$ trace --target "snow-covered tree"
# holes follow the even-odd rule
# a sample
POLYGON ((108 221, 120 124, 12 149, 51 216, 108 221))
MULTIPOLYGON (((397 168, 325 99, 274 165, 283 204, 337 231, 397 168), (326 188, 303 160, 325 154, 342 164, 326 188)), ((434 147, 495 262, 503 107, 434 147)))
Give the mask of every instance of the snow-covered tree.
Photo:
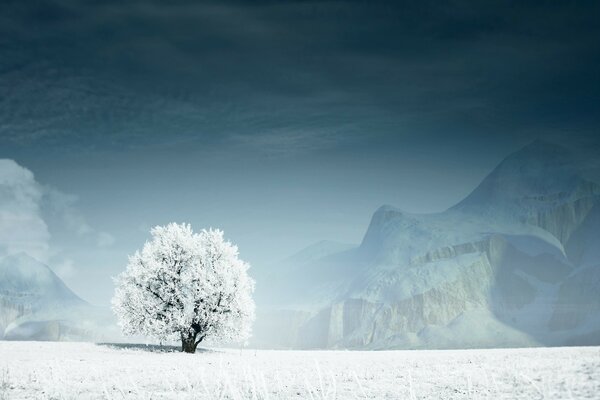
POLYGON ((126 270, 116 278, 116 289, 112 304, 123 332, 131 335, 140 334, 161 340, 181 340, 182 351, 194 353, 199 342, 207 338, 228 341, 246 340, 250 335, 251 325, 254 318, 254 303, 252 297, 254 282, 247 274, 248 264, 239 259, 237 247, 224 239, 222 231, 210 229, 194 233, 189 224, 178 224, 172 223, 166 226, 157 226, 151 230, 152 240, 146 243, 141 250, 130 256, 126 270))

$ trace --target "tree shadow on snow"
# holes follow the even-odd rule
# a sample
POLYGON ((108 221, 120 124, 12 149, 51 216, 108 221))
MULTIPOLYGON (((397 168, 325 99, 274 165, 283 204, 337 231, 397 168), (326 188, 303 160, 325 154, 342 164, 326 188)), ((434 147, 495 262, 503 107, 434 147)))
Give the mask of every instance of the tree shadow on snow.
MULTIPOLYGON (((181 352, 181 346, 165 345, 144 344, 134 343, 95 343, 99 346, 107 347, 112 349, 121 350, 131 350, 144 351, 158 353, 168 353, 181 352)), ((201 353, 212 352, 210 349, 197 348, 195 353, 201 353)))

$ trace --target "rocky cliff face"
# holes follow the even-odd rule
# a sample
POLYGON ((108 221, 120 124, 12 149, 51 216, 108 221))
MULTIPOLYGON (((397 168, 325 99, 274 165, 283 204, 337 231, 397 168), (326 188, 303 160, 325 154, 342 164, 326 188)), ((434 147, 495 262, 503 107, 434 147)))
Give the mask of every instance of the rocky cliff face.
POLYGON ((600 343, 600 302, 597 295, 600 287, 600 186, 581 177, 576 162, 564 148, 538 141, 507 158, 463 201, 445 212, 426 215, 409 214, 387 205, 376 211, 360 247, 312 261, 300 268, 278 271, 279 277, 271 283, 287 296, 272 296, 271 301, 280 311, 303 309, 303 314, 288 329, 298 333, 286 335, 294 340, 280 344, 284 347, 317 348, 368 348, 475 347, 600 343), (295 284, 293 290, 288 290, 291 281, 295 284))

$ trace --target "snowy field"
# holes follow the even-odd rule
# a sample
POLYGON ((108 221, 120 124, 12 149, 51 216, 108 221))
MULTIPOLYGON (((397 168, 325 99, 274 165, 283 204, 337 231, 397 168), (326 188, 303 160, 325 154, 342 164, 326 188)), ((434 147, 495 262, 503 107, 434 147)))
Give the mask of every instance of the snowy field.
POLYGON ((291 351, 215 350, 186 354, 131 347, 118 347, 85 343, 0 342, 0 399, 81 399, 94 398, 117 399, 432 399, 565 399, 600 398, 600 347, 481 350, 356 352, 344 351, 291 351))

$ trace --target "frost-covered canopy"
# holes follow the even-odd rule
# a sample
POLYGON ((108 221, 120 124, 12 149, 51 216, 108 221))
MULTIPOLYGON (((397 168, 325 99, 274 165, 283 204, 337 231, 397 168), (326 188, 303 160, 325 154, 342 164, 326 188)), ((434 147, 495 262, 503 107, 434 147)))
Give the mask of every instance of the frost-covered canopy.
POLYGON ((250 336, 250 330, 254 315, 254 304, 251 296, 255 283, 247 274, 248 264, 239 259, 237 247, 224 239, 222 231, 212 229, 194 233, 189 225, 172 223, 166 226, 153 228, 151 232, 153 237, 142 249, 130 257, 126 270, 117 277, 113 308, 119 318, 119 322, 125 334, 141 334, 161 340, 174 340, 190 338, 197 343, 206 338, 221 340, 244 340, 250 336))

